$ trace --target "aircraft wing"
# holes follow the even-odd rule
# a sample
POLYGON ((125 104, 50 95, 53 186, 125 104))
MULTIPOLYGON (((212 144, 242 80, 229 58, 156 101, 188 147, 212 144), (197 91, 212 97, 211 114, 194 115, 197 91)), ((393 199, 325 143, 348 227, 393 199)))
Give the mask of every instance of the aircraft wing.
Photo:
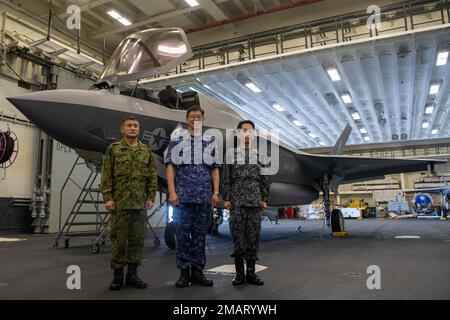
POLYGON ((310 170, 314 171, 318 178, 327 173, 338 178, 339 183, 347 183, 355 181, 368 180, 375 178, 381 177, 387 174, 391 174, 421 171, 434 170, 434 165, 447 162, 447 160, 433 159, 409 159, 387 158, 378 158, 360 157, 333 155, 315 155, 303 153, 299 155, 300 166, 302 164, 310 170))

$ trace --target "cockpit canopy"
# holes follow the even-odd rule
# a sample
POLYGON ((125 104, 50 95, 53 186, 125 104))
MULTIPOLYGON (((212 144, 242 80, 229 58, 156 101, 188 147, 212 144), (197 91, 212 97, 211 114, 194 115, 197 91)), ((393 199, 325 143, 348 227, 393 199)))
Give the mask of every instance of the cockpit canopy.
POLYGON ((160 28, 158 29, 150 29, 137 32, 130 35, 123 40, 116 49, 107 64, 101 76, 101 80, 107 80, 113 83, 121 83, 152 76, 158 74, 168 72, 176 66, 182 63, 193 55, 185 33, 181 28, 160 28))

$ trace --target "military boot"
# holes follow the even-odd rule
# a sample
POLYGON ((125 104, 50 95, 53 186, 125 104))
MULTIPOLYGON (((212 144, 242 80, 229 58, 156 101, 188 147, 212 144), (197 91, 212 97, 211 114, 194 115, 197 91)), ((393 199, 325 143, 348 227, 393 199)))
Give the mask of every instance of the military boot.
POLYGON ((191 278, 191 283, 196 284, 202 286, 213 286, 213 281, 206 278, 203 273, 202 269, 196 268, 197 267, 192 267, 191 278))
POLYGON ((126 286, 132 287, 140 289, 144 289, 147 287, 147 283, 143 282, 137 275, 137 264, 129 264, 128 266, 128 270, 126 278, 126 286))
POLYGON ((119 269, 114 269, 114 276, 112 281, 109 287, 109 290, 114 291, 120 290, 123 286, 123 282, 124 278, 123 273, 123 268, 117 268, 119 269))
POLYGON ((235 286, 241 285, 245 283, 245 278, 244 263, 244 259, 242 258, 237 257, 234 259, 236 272, 236 277, 233 279, 232 284, 235 286))
POLYGON ((183 288, 189 286, 190 282, 190 267, 186 267, 186 268, 181 269, 180 276, 178 280, 176 281, 175 286, 178 288, 183 288))
POLYGON ((256 260, 247 260, 246 280, 247 283, 257 285, 262 285, 265 283, 256 275, 255 271, 255 268, 256 260))

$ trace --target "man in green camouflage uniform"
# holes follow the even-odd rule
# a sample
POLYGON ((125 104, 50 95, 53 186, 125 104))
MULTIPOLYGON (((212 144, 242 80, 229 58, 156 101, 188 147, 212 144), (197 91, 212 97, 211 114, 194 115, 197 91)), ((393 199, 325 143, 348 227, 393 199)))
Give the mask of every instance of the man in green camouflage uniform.
POLYGON ((226 157, 226 164, 224 165, 221 180, 221 192, 224 203, 224 208, 230 209, 230 213, 229 224, 231 233, 233 237, 234 251, 232 255, 235 261, 236 276, 233 280, 233 285, 240 285, 246 282, 252 284, 259 285, 263 285, 263 281, 255 274, 255 267, 259 245, 259 240, 261 228, 261 218, 259 212, 267 207, 267 203, 269 196, 270 181, 267 175, 262 175, 261 170, 264 165, 265 161, 256 149, 250 145, 253 140, 254 122, 247 120, 239 122, 237 137, 239 141, 235 147, 227 150, 226 157), (247 261, 247 267, 246 274, 244 274, 244 259, 247 261))
POLYGON ((144 289, 148 285, 137 276, 137 268, 141 261, 145 234, 145 210, 152 208, 155 197, 157 180, 156 170, 150 146, 144 144, 138 140, 139 128, 139 123, 136 118, 129 116, 122 121, 121 130, 124 137, 121 141, 111 144, 107 150, 103 159, 103 166, 101 180, 101 190, 107 210, 111 212, 110 236, 111 240, 111 266, 114 271, 114 278, 110 286, 110 290, 119 290, 123 285, 123 268, 128 265, 126 280, 126 286, 144 289))

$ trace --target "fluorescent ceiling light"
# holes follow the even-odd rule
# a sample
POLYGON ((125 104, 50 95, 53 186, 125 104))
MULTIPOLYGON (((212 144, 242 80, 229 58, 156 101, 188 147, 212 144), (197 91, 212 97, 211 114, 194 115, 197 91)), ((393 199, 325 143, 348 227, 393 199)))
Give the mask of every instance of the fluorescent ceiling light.
POLYGON ((349 104, 350 104, 352 103, 352 99, 350 95, 349 94, 345 94, 341 96, 341 97, 344 102, 344 103, 349 104))
POLYGON ((362 134, 366 134, 367 132, 366 128, 361 128, 360 131, 362 134))
POLYGON ((360 120, 361 119, 360 116, 359 112, 356 112, 352 113, 352 118, 355 120, 360 120))
POLYGON ((370 141, 370 137, 368 136, 364 136, 364 140, 366 141, 370 141))
POLYGON ((425 110, 425 114, 432 114, 434 109, 434 106, 430 105, 431 106, 427 106, 425 110))
POLYGON ((335 68, 330 68, 332 69, 328 69, 327 72, 332 80, 333 81, 339 81, 341 80, 338 70, 335 68))
POLYGON ((300 127, 304 126, 303 125, 300 121, 296 120, 293 121, 293 122, 296 126, 300 127))
POLYGON ((186 0, 184 1, 192 7, 198 6, 200 4, 195 0, 186 0))
POLYGON ((198 92, 197 91, 195 88, 191 87, 188 88, 192 91, 198 92))
POLYGON ((132 24, 129 20, 123 17, 121 18, 120 18, 117 20, 123 24, 123 25, 128 26, 132 24))
POLYGON ((319 143, 321 146, 325 146, 325 143, 321 141, 319 141, 319 143))
POLYGON ((313 133, 309 133, 309 136, 314 139, 318 137, 313 133))
POLYGON ((433 134, 431 135, 436 135, 438 133, 438 129, 433 129, 431 133, 433 134))
POLYGON ((429 127, 429 123, 430 122, 426 121, 422 123, 422 128, 428 128, 429 127))
POLYGON ((447 51, 443 52, 440 52, 438 55, 436 65, 437 66, 445 65, 447 63, 448 57, 449 52, 447 51))
POLYGON ((128 26, 132 24, 129 20, 124 17, 121 16, 118 12, 114 10, 111 10, 107 12, 108 14, 109 15, 120 22, 121 23, 126 26, 128 26))
POLYGON ((285 111, 284 108, 283 108, 278 104, 274 104, 272 105, 277 111, 281 112, 285 111))
POLYGON ((203 85, 205 88, 210 89, 212 88, 208 85, 203 85))
POLYGON ((118 12, 114 10, 111 10, 107 12, 108 14, 109 15, 115 19, 117 20, 123 17, 118 13, 118 12))
POLYGON ((429 93, 430 95, 434 95, 438 93, 439 92, 440 84, 434 84, 430 86, 430 90, 429 93))
POLYGON ((256 85, 251 82, 249 82, 244 85, 252 91, 252 92, 256 93, 260 93, 261 91, 256 85))

